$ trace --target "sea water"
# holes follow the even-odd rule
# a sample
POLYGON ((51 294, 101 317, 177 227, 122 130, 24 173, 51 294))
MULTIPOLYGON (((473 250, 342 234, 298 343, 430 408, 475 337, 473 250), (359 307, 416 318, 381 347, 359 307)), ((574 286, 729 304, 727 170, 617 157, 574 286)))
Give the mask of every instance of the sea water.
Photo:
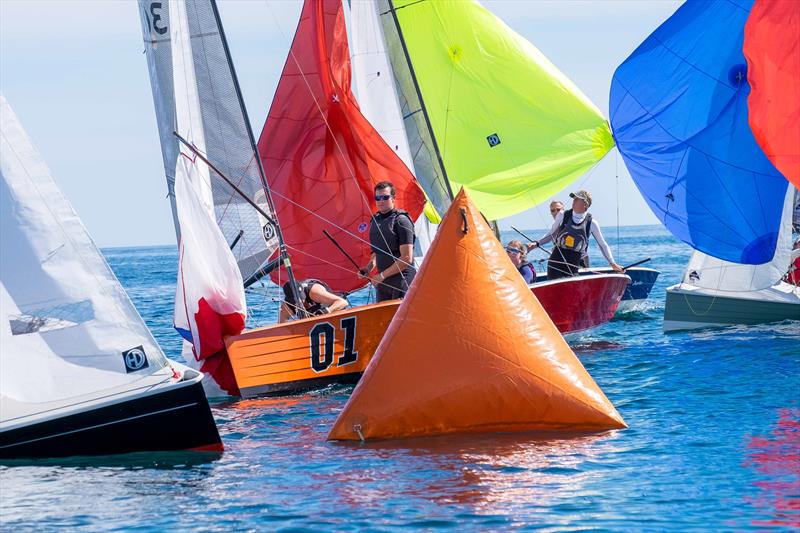
MULTIPOLYGON (((800 523, 800 324, 795 322, 684 333, 662 333, 664 288, 678 281, 691 252, 659 227, 622 228, 617 246, 615 228, 606 236, 621 265, 652 257, 647 266, 663 271, 646 305, 603 326, 569 338, 570 345, 630 426, 625 430, 567 439, 533 434, 495 434, 418 439, 365 445, 326 443, 326 435, 353 387, 333 386, 320 391, 288 397, 212 402, 212 408, 226 449, 222 456, 203 457, 191 453, 137 454, 109 459, 72 459, 0 466, 0 527, 7 530, 73 528, 88 530, 281 530, 404 529, 503 530, 521 528, 552 530, 728 530, 797 529, 800 523)), ((180 341, 171 324, 177 256, 175 247, 104 249, 106 257, 168 356, 180 359, 180 341)), ((248 293, 252 325, 275 320, 278 291, 265 287, 248 293)), ((602 257, 593 252, 593 265, 603 265, 602 257)), ((354 296, 354 304, 370 298, 364 293, 354 296)))

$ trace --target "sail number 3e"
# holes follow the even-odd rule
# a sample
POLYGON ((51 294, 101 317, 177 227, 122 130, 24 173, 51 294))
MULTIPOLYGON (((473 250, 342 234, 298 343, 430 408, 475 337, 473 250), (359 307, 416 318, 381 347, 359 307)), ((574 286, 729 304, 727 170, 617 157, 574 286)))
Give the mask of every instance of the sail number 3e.
POLYGON ((162 7, 162 2, 151 2, 149 8, 150 13, 145 15, 147 18, 149 23, 148 25, 150 29, 160 35, 166 34, 168 30, 167 26, 163 22, 161 13, 162 7))

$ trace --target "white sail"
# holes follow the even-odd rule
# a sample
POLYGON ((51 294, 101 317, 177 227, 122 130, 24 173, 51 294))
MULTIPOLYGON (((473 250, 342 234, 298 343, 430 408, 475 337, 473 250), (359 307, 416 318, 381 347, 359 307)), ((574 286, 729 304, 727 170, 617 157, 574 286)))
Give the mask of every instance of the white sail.
POLYGON ((5 98, 0 95, 0 175, 0 361, 0 402, 3 408, 2 422, 8 422, 10 409, 16 413, 36 411, 35 406, 122 387, 133 390, 141 380, 152 386, 152 376, 168 365, 162 352, 68 201, 60 191, 5 98), (10 408, 27 404, 26 410, 10 408))
MULTIPOLYGON (((187 365, 197 370, 202 370, 202 359, 211 354, 201 352, 201 338, 196 321, 199 299, 205 299, 213 311, 206 319, 207 323, 212 320, 213 312, 228 313, 236 312, 247 315, 242 275, 219 227, 208 227, 215 222, 214 201, 209 167, 189 148, 181 143, 174 173, 174 194, 177 223, 185 232, 179 240, 180 254, 174 311, 174 325, 185 338, 193 339, 192 344, 184 340, 182 352, 187 365)), ((172 47, 172 76, 174 92, 175 131, 202 153, 208 153, 192 52, 189 21, 186 13, 187 3, 183 0, 169 0, 169 28, 172 47)), ((215 382, 213 373, 208 373, 202 382, 208 398, 228 395, 215 382)))
MULTIPOLYGON (((201 125, 202 134, 195 139, 206 143, 201 149, 210 161, 266 212, 270 212, 246 115, 238 95, 236 82, 215 5, 212 0, 138 0, 145 50, 148 63, 164 166, 176 232, 180 237, 180 227, 175 209, 174 188, 176 163, 180 153, 178 140, 174 136, 179 108, 197 104, 194 119, 201 125), (175 24, 181 24, 180 32, 176 33, 175 24)), ((218 176, 211 174, 210 181, 215 218, 235 256, 243 278, 251 283, 277 247, 275 229, 248 203, 218 176)))
MULTIPOLYGON (((174 93, 175 119, 174 130, 201 152, 206 154, 206 144, 191 45, 188 20, 186 13, 186 3, 181 0, 170 0, 169 5, 170 35, 173 44, 172 63, 172 76, 174 93)), ((201 162, 197 164, 197 156, 188 148, 180 144, 179 149, 180 157, 177 158, 173 176, 183 171, 193 184, 195 190, 207 208, 212 218, 214 217, 212 188, 208 166, 201 162)))
POLYGON ((786 272, 791 260, 792 236, 792 214, 794 207, 795 189, 790 186, 786 194, 776 248, 772 261, 761 265, 748 265, 728 262, 697 251, 693 253, 683 277, 682 283, 723 293, 742 293, 766 289, 778 283, 786 272))
MULTIPOLYGON (((410 150, 392 70, 387 56, 383 33, 376 2, 360 0, 350 1, 351 24, 350 29, 351 58, 353 77, 360 109, 363 114, 391 148, 395 151, 408 168, 414 173, 414 161, 410 150)), ((423 214, 415 224, 416 243, 414 256, 421 258, 428 250, 435 234, 435 225, 431 224, 423 214)))

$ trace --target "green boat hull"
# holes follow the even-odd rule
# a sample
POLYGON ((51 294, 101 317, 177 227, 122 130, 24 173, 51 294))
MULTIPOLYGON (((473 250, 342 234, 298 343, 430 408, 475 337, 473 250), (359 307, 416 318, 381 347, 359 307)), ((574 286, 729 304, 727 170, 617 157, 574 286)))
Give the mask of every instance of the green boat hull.
POLYGON ((793 301, 789 301, 792 294, 788 295, 787 301, 765 300, 731 297, 700 293, 695 293, 671 287, 667 290, 664 319, 664 331, 674 331, 735 325, 750 325, 800 319, 800 296, 793 301))

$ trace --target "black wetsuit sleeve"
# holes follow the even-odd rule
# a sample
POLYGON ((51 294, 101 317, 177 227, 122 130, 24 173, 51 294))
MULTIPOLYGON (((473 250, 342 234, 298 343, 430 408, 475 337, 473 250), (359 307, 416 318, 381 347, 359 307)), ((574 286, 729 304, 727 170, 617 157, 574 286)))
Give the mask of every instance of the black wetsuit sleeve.
POLYGON ((401 215, 396 218, 396 229, 398 237, 398 244, 403 245, 414 244, 414 227, 412 222, 408 216, 401 215))

